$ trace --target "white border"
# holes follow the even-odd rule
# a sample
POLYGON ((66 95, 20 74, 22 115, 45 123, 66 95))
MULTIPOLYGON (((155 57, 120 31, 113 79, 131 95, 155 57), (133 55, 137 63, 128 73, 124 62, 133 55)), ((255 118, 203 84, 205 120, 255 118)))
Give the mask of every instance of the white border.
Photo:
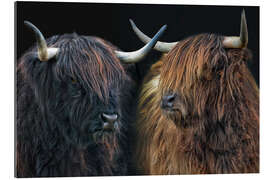
MULTIPOLYGON (((270 78, 269 71, 270 73, 269 41, 270 43, 269 35, 270 31, 269 26, 270 13, 269 1, 247 0, 203 0, 129 0, 81 0, 80 2, 128 3, 147 4, 173 4, 208 5, 231 5, 236 6, 241 5, 256 6, 260 6, 260 86, 260 124, 261 130, 260 134, 261 140, 261 151, 260 155, 261 159, 261 174, 222 175, 193 175, 171 176, 157 176, 145 177, 139 176, 127 177, 117 177, 119 179, 135 179, 139 178, 162 179, 166 178, 179 179, 193 179, 197 178, 210 180, 211 179, 225 179, 227 180, 232 178, 251 179, 253 180, 259 178, 269 179, 270 171, 270 150, 269 146, 270 142, 269 132, 270 132, 269 108, 270 96, 270 85, 269 87, 270 78)), ((1 114, 0 131, 0 175, 1 179, 14 179, 14 108, 14 4, 15 0, 2 0, 0 5, 1 31, 1 40, 0 44, 1 54, 0 62, 1 60, 0 80, 1 88, 0 99, 1 103, 0 110, 1 114)), ((80 179, 102 179, 103 177, 86 177, 80 179)), ((77 1, 58 0, 57 2, 75 2, 77 1)), ((116 177, 106 177, 108 179, 115 179, 116 177)), ((63 179, 75 179, 73 178, 60 178, 63 179)), ((57 1, 46 1, 49 2, 55 2, 57 1)), ((46 179, 50 178, 41 178, 46 179)))

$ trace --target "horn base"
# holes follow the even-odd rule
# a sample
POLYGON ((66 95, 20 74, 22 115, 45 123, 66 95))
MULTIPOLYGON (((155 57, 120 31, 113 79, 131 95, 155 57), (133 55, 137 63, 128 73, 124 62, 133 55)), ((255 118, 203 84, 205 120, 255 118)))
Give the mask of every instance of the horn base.
POLYGON ((41 52, 39 49, 38 53, 38 57, 40 61, 47 61, 56 56, 59 51, 59 48, 48 48, 46 52, 47 53, 41 52))
POLYGON ((244 48, 245 46, 242 42, 240 38, 241 37, 235 36, 231 37, 225 37, 223 41, 223 46, 226 48, 244 48))

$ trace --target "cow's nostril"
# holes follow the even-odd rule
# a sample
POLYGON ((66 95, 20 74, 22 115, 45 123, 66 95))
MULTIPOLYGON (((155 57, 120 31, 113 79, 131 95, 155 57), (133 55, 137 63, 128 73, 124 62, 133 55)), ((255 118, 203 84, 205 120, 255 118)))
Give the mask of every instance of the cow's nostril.
POLYGON ((171 95, 167 96, 167 102, 169 103, 173 103, 173 102, 175 99, 175 95, 171 95))
POLYGON ((118 115, 116 114, 110 114, 102 113, 102 115, 101 115, 104 122, 112 123, 112 124, 118 119, 118 115))
POLYGON ((169 95, 163 96, 162 101, 162 107, 165 108, 172 108, 174 105, 174 103, 176 96, 175 94, 171 94, 169 95))

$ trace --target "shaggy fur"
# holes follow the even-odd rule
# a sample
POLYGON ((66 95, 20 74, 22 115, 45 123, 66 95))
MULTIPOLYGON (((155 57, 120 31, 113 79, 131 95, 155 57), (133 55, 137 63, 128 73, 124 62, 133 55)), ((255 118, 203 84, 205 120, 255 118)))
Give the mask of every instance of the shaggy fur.
POLYGON ((134 85, 132 80, 128 76, 126 71, 129 67, 124 67, 119 60, 114 54, 115 47, 101 39, 96 37, 78 36, 76 33, 50 37, 47 41, 48 46, 60 48, 59 54, 54 58, 45 63, 38 60, 36 46, 27 51, 17 62, 17 119, 16 123, 17 131, 16 136, 17 140, 16 145, 16 177, 78 176, 101 175, 125 175, 127 172, 128 152, 127 137, 128 125, 130 121, 128 117, 132 116, 132 101, 134 85), (109 113, 115 113, 119 114, 118 127, 114 132, 102 132, 102 120, 100 116, 102 112, 109 113))
POLYGON ((140 95, 140 102, 138 112, 139 118, 137 122, 137 148, 136 156, 138 168, 142 174, 193 174, 216 173, 255 173, 259 172, 259 90, 253 78, 246 65, 247 60, 251 59, 251 55, 248 49, 224 49, 222 45, 223 37, 210 34, 202 34, 191 37, 179 42, 170 52, 159 61, 153 65, 149 73, 144 80, 143 86, 140 95), (168 93, 176 93, 175 106, 172 111, 167 111, 161 108, 161 98, 168 93))

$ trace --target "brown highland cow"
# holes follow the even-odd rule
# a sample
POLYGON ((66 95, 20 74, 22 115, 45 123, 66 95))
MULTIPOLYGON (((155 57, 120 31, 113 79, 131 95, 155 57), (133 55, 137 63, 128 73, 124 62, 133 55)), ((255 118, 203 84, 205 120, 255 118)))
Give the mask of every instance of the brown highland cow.
MULTIPOLYGON (((211 34, 200 34, 175 43, 168 43, 158 42, 154 48, 167 53, 162 59, 152 66, 151 70, 144 80, 139 102, 137 126, 137 149, 136 158, 139 170, 144 174, 194 174, 217 173, 259 173, 259 91, 254 79, 247 67, 246 63, 251 57, 251 52, 247 49, 248 35, 244 10, 242 16, 240 37, 228 37, 211 34)), ((141 40, 148 42, 149 38, 145 35, 131 22, 134 30, 141 40)))

